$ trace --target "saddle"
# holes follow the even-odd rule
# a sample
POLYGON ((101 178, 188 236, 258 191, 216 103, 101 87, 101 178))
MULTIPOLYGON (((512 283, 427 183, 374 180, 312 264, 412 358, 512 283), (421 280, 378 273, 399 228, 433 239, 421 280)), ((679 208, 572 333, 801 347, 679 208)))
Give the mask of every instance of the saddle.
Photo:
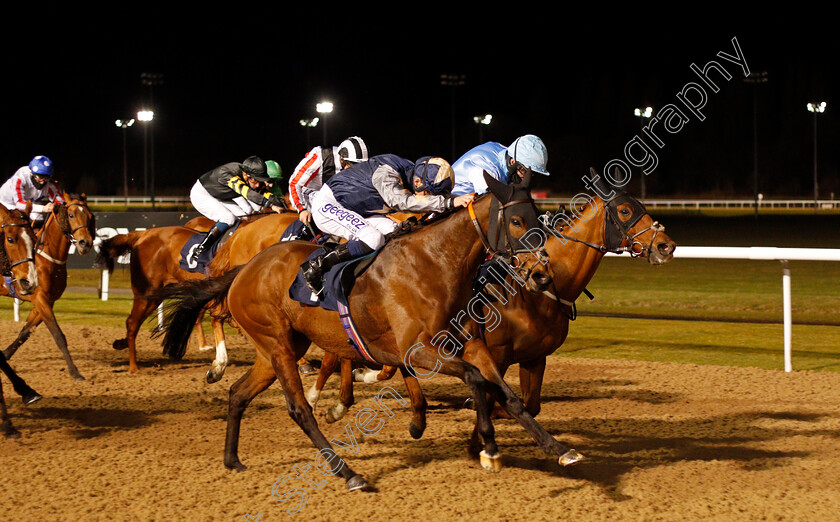
POLYGON ((211 247, 200 254, 196 262, 191 263, 190 258, 194 250, 202 241, 207 234, 204 232, 197 232, 189 237, 180 251, 179 267, 183 270, 196 273, 207 273, 207 267, 217 253, 224 244, 233 234, 239 226, 241 222, 237 221, 234 226, 224 233, 211 247))

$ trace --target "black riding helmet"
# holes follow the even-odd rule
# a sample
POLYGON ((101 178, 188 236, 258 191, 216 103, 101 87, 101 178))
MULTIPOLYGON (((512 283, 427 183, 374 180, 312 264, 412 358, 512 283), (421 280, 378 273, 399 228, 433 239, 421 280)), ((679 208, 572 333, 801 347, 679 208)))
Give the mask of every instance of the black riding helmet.
POLYGON ((268 175, 265 162, 260 158, 256 156, 252 156, 245 159, 242 163, 242 170, 250 177, 260 182, 266 183, 271 181, 268 175))

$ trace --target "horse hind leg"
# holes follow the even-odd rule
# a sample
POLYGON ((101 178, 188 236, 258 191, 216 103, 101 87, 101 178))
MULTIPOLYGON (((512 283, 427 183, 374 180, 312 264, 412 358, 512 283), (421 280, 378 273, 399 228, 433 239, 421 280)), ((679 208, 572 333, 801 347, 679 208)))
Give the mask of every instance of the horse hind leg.
MULTIPOLYGON (((413 411, 413 417, 409 424, 409 432, 413 439, 420 439, 425 431, 426 425, 426 418, 427 402, 418 381, 416 377, 412 376, 405 368, 400 368, 411 402, 413 411)), ((384 368, 393 368, 387 366, 384 368)))
POLYGON ((0 433, 2 433, 5 438, 12 439, 20 438, 20 433, 12 424, 8 414, 3 394, 2 385, 2 380, 0 377, 0 433))
POLYGON ((42 320, 46 325, 65 360, 69 376, 77 381, 84 381, 85 379, 81 374, 75 364, 69 351, 66 338, 58 323, 53 310, 53 303, 39 300, 33 302, 34 306, 37 307, 42 320))
POLYGON ((31 404, 41 399, 43 397, 33 389, 20 377, 17 374, 8 363, 4 355, 0 351, 0 369, 9 379, 16 393, 20 395, 25 405, 31 404))
POLYGON ((339 400, 336 404, 327 411, 325 418, 328 423, 333 423, 343 418, 349 409, 354 404, 352 359, 341 359, 341 378, 339 400))
MULTIPOLYGON (((212 325, 216 347, 216 355, 211 367, 207 372, 205 377, 206 383, 211 384, 217 382, 222 378, 229 362, 229 360, 226 348, 224 328, 224 323, 221 319, 213 318, 212 325)), ((200 324, 197 322, 197 329, 201 332, 200 324)))
POLYGON ((331 352, 325 351, 316 381, 307 393, 306 396, 307 401, 314 410, 319 399, 322 391, 327 381, 334 372, 338 364, 339 360, 338 356, 331 352))
POLYGON ((240 429, 242 417, 247 406, 257 395, 266 389, 277 379, 272 365, 263 357, 258 355, 254 365, 239 379, 231 386, 230 390, 226 437, 224 456, 224 464, 229 470, 244 471, 248 468, 242 464, 238 456, 238 448, 240 429))
POLYGON ((151 301, 135 296, 130 314, 126 320, 126 339, 114 341, 114 349, 123 349, 127 347, 129 351, 129 370, 132 374, 138 372, 140 369, 137 363, 136 350, 136 338, 140 328, 143 323, 149 316, 154 309, 158 306, 159 302, 151 301), (124 341, 125 347, 120 343, 124 341))
POLYGON ((2 353, 7 360, 12 358, 21 345, 25 343, 34 331, 41 321, 40 316, 36 309, 33 308, 30 312, 22 328, 17 337, 2 353))

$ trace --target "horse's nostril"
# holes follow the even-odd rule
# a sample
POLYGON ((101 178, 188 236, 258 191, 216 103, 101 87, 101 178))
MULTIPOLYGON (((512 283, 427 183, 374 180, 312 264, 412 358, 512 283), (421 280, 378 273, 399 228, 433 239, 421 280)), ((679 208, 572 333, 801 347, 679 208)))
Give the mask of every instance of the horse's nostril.
POLYGON ((658 250, 660 254, 664 255, 668 255, 672 252, 673 248, 671 244, 667 243, 660 243, 657 247, 658 250))

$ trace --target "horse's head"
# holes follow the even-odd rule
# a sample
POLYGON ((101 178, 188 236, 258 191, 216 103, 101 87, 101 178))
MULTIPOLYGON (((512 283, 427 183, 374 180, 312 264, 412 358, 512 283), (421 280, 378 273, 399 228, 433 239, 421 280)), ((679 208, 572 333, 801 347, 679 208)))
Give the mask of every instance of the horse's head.
POLYGON ((545 260, 542 241, 539 245, 533 245, 533 235, 528 231, 541 230, 542 224, 538 217, 537 210, 530 193, 531 173, 529 169, 518 183, 505 184, 495 179, 485 171, 484 176, 489 191, 494 197, 490 204, 488 235, 486 246, 491 253, 507 262, 526 280, 528 290, 541 293, 551 284, 553 277, 550 266, 545 260))
POLYGON ((78 198, 74 198, 65 192, 64 197, 66 204, 55 206, 54 211, 55 217, 63 233, 72 243, 76 244, 78 253, 83 256, 88 253, 92 247, 96 236, 95 227, 95 217, 88 207, 85 193, 78 198))
POLYGON ((34 292, 38 284, 38 279, 34 259, 35 236, 28 215, 18 210, 9 210, 0 204, 0 231, 2 231, 2 248, 0 248, 0 271, 7 280, 7 284, 17 284, 17 292, 22 295, 28 295, 34 292))
POLYGON ((621 252, 626 251, 633 257, 639 256, 647 258, 652 265, 659 265, 671 261, 676 246, 674 241, 664 232, 665 227, 650 217, 642 203, 632 196, 623 191, 605 185, 595 171, 591 169, 593 179, 602 186, 597 187, 602 194, 615 194, 604 201, 605 212, 604 237, 604 245, 608 251, 621 252))

